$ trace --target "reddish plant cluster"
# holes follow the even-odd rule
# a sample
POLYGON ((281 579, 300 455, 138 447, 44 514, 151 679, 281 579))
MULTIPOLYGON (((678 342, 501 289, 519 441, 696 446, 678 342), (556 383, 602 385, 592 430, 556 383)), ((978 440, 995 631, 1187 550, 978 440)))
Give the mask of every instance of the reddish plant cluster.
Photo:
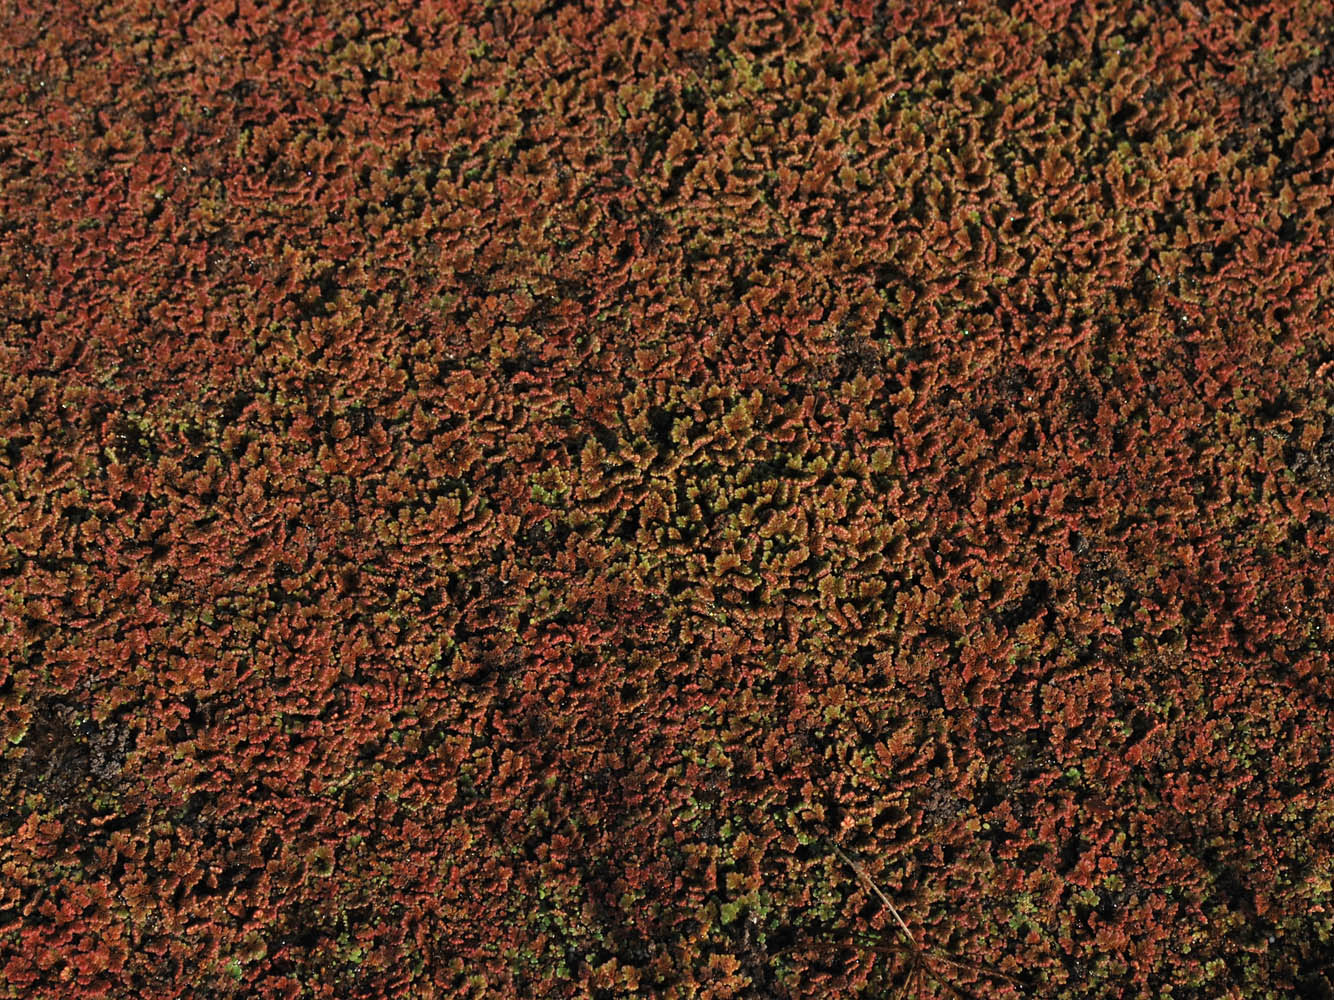
POLYGON ((1328 3, 626 2, 18 3, 0 34, 0 997, 871 998, 902 984, 908 965, 865 935, 895 928, 831 845, 860 856, 927 952, 962 956, 1003 976, 950 967, 975 996, 1249 998, 1334 995, 1334 751, 1331 487, 1334 483, 1334 12, 1328 3))

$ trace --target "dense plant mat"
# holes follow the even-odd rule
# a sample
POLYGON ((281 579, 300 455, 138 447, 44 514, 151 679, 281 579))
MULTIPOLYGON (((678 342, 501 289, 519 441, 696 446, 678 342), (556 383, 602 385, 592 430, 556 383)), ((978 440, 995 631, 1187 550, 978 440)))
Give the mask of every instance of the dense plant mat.
POLYGON ((548 998, 1311 997, 1334 996, 1334 708, 1331 489, 1334 485, 1334 11, 1329 4, 839 3, 8 3, 0 32, 0 998, 548 998))

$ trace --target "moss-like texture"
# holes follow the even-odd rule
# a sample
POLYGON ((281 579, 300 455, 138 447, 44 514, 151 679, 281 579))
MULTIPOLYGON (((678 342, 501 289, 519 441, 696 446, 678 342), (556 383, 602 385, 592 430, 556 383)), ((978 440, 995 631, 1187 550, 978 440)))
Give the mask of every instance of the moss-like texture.
MULTIPOLYGON (((1013 978, 952 967, 946 980, 978 997, 1329 999, 1334 948, 1334 594, 1329 581, 1334 445, 1334 11, 1328 3, 876 3, 188 2, 10 4, 0 35, 0 998, 832 999, 892 996, 908 971, 890 916, 830 845, 860 858, 924 946, 1013 978)), ((916 979, 909 994, 947 996, 940 981, 916 979)))

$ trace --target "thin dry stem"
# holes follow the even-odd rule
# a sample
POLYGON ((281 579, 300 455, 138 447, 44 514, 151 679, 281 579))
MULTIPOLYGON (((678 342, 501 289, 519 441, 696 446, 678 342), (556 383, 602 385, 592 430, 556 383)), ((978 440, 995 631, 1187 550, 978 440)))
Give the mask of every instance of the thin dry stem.
POLYGON ((863 866, 844 852, 837 844, 833 844, 833 848, 840 858, 851 867, 859 878, 882 902, 894 918, 902 932, 915 947, 917 942, 897 909, 892 902, 870 877, 863 866))
POLYGON ((933 954, 933 959, 954 967, 992 977, 1001 979, 1017 987, 1022 986, 1015 978, 994 968, 981 964, 966 962, 939 954, 933 954))
POLYGON ((1009 975, 987 966, 956 959, 946 949, 925 949, 917 942, 897 908, 870 876, 863 865, 851 857, 832 841, 831 845, 838 856, 850 866, 864 886, 878 898, 890 913, 908 942, 907 947, 890 945, 870 946, 872 952, 884 954, 901 954, 905 949, 913 955, 908 975, 896 999, 902 1000, 910 985, 927 977, 936 982, 951 995, 962 1000, 966 1000, 966 995, 931 966, 933 962, 939 962, 952 967, 1003 980, 1022 992, 1019 982, 1009 975))
POLYGON ((917 958, 915 957, 899 990, 894 1000, 903 1000, 908 993, 909 989, 919 977, 920 969, 917 958))

